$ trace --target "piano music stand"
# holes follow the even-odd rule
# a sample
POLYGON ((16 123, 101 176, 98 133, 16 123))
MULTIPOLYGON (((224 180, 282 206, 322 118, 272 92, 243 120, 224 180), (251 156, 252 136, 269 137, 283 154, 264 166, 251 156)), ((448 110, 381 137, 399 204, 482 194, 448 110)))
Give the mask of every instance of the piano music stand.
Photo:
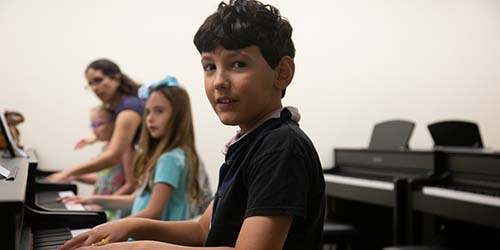
POLYGON ((376 124, 373 129, 372 135, 369 146, 369 149, 396 150, 404 150, 409 148, 408 144, 415 126, 413 122, 402 120, 388 120, 390 121, 381 122, 376 124))
POLYGON ((437 122, 427 125, 434 142, 434 146, 437 147, 441 146, 462 147, 483 148, 483 144, 481 138, 478 125, 476 123, 464 121, 445 121, 437 122))

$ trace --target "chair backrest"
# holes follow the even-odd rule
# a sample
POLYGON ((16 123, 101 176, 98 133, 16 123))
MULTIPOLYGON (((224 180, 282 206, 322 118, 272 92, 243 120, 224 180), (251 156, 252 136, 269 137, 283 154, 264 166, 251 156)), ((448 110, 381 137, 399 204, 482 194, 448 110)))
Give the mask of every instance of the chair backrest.
POLYGON ((442 121, 433 123, 428 125, 428 128, 434 142, 434 146, 449 146, 464 147, 483 148, 483 145, 478 125, 474 122, 460 121, 456 121, 450 120, 448 121, 442 121))
POLYGON ((413 122, 402 120, 390 120, 375 124, 369 146, 370 149, 399 150, 404 149, 408 149, 408 144, 413 131, 415 125, 413 122))

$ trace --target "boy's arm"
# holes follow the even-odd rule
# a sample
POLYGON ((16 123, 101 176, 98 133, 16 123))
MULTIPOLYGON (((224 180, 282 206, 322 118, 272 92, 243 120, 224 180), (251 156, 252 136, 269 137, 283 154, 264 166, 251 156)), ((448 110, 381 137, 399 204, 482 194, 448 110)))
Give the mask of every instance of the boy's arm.
POLYGON ((212 202, 198 221, 190 221, 168 222, 149 220, 142 220, 136 224, 136 226, 132 232, 131 237, 137 240, 145 239, 146 240, 153 240, 167 242, 181 245, 198 246, 202 246, 207 238, 212 212, 212 202))
POLYGON ((253 216, 245 219, 244 221, 237 240, 235 249, 254 250, 282 249, 283 247, 293 220, 293 216, 253 216))
MULTIPOLYGON (((171 232, 166 232, 160 240, 164 240, 171 243, 162 243, 155 241, 140 241, 111 244, 96 249, 102 249, 111 250, 115 249, 126 250, 151 249, 164 250, 203 250, 201 249, 228 250, 234 249, 241 250, 267 250, 282 249, 293 219, 293 216, 254 216, 246 219, 240 232, 235 248, 222 246, 212 247, 198 247, 193 244, 182 243, 171 240, 166 240, 166 235, 174 237, 171 232), (175 243, 181 245, 174 245, 175 243)), ((179 230, 191 230, 185 222, 181 222, 177 225, 179 230)), ((171 222, 171 228, 174 228, 174 222, 171 222)), ((146 227, 154 227, 152 224, 146 227)))
POLYGON ((208 233, 212 210, 212 202, 198 222, 171 222, 147 223, 147 221, 139 222, 132 237, 137 240, 144 239, 161 241, 184 246, 174 246, 169 244, 163 245, 159 244, 157 249, 167 249, 171 250, 182 249, 196 250, 201 249, 222 249, 261 250, 282 249, 293 220, 293 216, 256 216, 248 217, 244 222, 238 237, 235 248, 226 247, 222 246, 218 247, 185 247, 188 246, 201 246, 206 240, 208 233))

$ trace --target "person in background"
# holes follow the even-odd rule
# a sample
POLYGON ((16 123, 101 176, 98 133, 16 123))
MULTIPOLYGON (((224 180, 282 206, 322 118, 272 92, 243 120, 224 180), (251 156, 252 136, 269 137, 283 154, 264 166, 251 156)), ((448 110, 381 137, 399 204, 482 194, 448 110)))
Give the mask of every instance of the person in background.
POLYGON ((83 245, 85 250, 96 249, 102 250, 121 249, 167 249, 171 250, 202 249, 250 249, 254 250, 275 249, 321 249, 325 201, 325 185, 321 164, 313 143, 299 127, 298 123, 300 116, 296 108, 282 106, 281 100, 293 78, 295 67, 294 61, 295 49, 291 38, 292 28, 289 22, 283 18, 275 7, 250 0, 232 0, 227 4, 222 2, 215 13, 209 16, 198 30, 193 40, 201 56, 201 63, 204 71, 205 91, 209 101, 222 123, 226 125, 236 126, 240 129, 225 147, 225 161, 220 168, 218 189, 212 203, 198 221, 167 222, 136 218, 129 218, 100 225, 66 242, 59 250, 75 249, 83 245), (136 242, 122 242, 129 237, 135 238, 136 242))
MULTIPOLYGON (((96 173, 87 174, 75 177, 75 180, 89 184, 94 185, 93 195, 121 195, 120 189, 124 183, 124 172, 122 166, 118 164, 116 164, 108 168, 101 170, 96 173)), ((104 151, 113 133, 114 127, 114 123, 111 110, 108 109, 102 105, 100 105, 93 108, 90 115, 91 127, 96 141, 106 142, 103 148, 104 151)), ((105 210, 108 220, 109 221, 119 219, 122 215, 122 210, 116 209, 118 210, 105 210)), ((88 210, 104 210, 99 206, 87 205, 84 207, 88 210)), ((82 145, 79 148, 86 146, 82 145)))
POLYGON ((189 199, 196 200, 200 191, 197 178, 199 162, 195 146, 193 125, 189 97, 187 93, 183 88, 178 86, 176 78, 168 77, 158 83, 142 87, 139 93, 142 98, 147 99, 140 140, 137 154, 134 164, 134 176, 138 180, 137 189, 134 195, 111 196, 96 195, 86 198, 76 196, 61 198, 62 202, 90 204, 96 204, 107 209, 131 209, 131 216, 168 221, 173 220, 189 220, 189 199))
MULTIPOLYGON (((144 107, 144 101, 137 97, 137 92, 140 86, 120 70, 117 64, 107 59, 99 59, 90 63, 85 70, 85 76, 88 82, 88 85, 93 92, 102 102, 104 106, 113 111, 114 130, 110 140, 104 152, 97 157, 87 162, 72 167, 51 175, 45 179, 49 182, 62 182, 74 180, 76 177, 108 168, 118 162, 124 168, 125 182, 118 192, 120 194, 129 194, 133 192, 136 182, 133 176, 133 161, 135 152, 134 145, 138 140, 141 123, 141 118, 144 107)), ((93 138, 89 143, 94 142, 93 138)))

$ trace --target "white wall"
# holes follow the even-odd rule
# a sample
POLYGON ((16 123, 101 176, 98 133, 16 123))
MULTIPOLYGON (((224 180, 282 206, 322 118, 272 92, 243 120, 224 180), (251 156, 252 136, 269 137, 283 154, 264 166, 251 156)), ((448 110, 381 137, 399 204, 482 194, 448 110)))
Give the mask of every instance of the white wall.
MULTIPOLYGON (((276 5, 294 26, 294 39, 297 50, 295 79, 284 100, 284 104, 298 106, 304 116, 301 125, 315 143, 324 166, 332 165, 332 148, 349 146, 358 147, 367 146, 373 123, 392 118, 404 118, 416 122, 417 126, 411 142, 411 147, 428 147, 433 144, 425 126, 432 121, 458 118, 479 122, 485 145, 500 149, 499 118, 498 114, 500 85, 500 0, 339 0, 293 1, 277 0, 268 2, 276 5)), ((209 169, 212 182, 216 184, 218 167, 223 158, 220 152, 221 147, 236 129, 222 126, 211 109, 204 95, 202 73, 199 56, 192 42, 193 35, 206 16, 214 11, 219 1, 167 1, 27 0, 21 1, 1 0, 0 8, 0 107, 22 111, 28 120, 21 126, 23 143, 37 149, 42 166, 52 169, 62 169, 82 162, 98 153, 98 145, 82 151, 73 151, 72 147, 79 138, 92 132, 88 127, 88 110, 99 102, 91 92, 84 90, 85 82, 82 72, 89 62, 97 58, 106 57, 116 61, 125 73, 143 83, 160 79, 166 74, 176 75, 191 94, 195 119, 198 148, 209 169)))

